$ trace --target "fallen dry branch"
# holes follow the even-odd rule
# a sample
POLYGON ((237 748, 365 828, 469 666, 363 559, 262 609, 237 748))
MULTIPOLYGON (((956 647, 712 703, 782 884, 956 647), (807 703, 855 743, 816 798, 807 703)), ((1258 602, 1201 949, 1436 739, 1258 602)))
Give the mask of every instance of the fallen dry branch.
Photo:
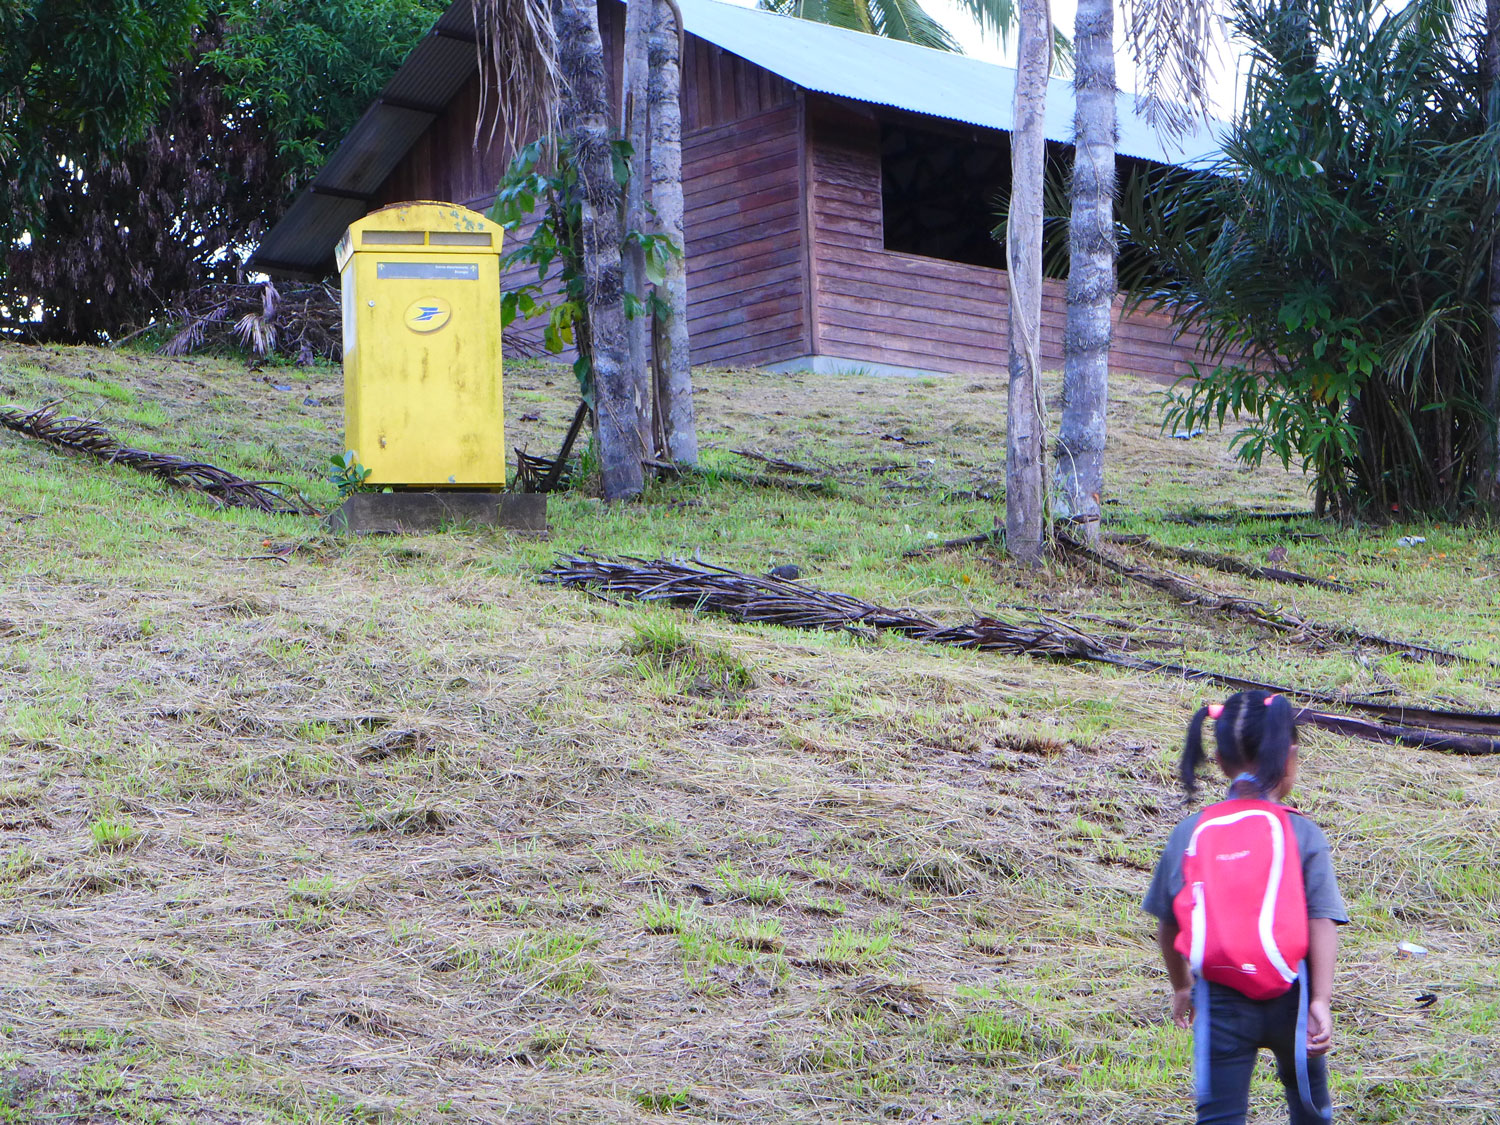
POLYGON ((1176 573, 1158 570, 1116 558, 1069 535, 1058 528, 1054 538, 1066 557, 1088 562, 1165 593, 1183 605, 1196 606, 1238 617, 1268 629, 1323 645, 1351 644, 1375 647, 1409 659, 1445 664, 1459 663, 1468 659, 1455 652, 1419 643, 1367 633, 1351 626, 1333 625, 1312 621, 1285 610, 1279 610, 1257 600, 1212 590, 1176 573))
POLYGON ((794 474, 801 474, 816 477, 828 476, 828 471, 818 467, 788 460, 751 450, 735 449, 730 452, 737 456, 762 463, 772 470, 794 474))
POLYGON ((313 509, 287 486, 276 482, 247 480, 214 465, 123 445, 99 422, 73 417, 58 417, 55 406, 49 405, 29 412, 12 407, 0 408, 0 425, 64 450, 82 453, 109 464, 120 464, 144 473, 173 486, 202 493, 223 506, 252 508, 275 514, 313 514, 313 509), (281 495, 275 488, 283 488, 296 499, 281 495))
POLYGON ((912 558, 923 557, 949 550, 991 543, 999 543, 1003 538, 1003 529, 998 527, 985 532, 955 538, 907 550, 902 553, 902 558, 912 558))
POLYGON ((1168 522, 1188 524, 1223 523, 1263 521, 1292 522, 1317 519, 1317 513, 1308 510, 1298 511, 1263 512, 1246 509, 1224 512, 1191 511, 1171 514, 1164 517, 1168 522))
POLYGON ((1276 567, 1261 566, 1228 555, 1194 548, 1180 547, 1159 543, 1143 535, 1130 535, 1118 533, 1106 533, 1104 537, 1109 543, 1137 547, 1149 553, 1193 563, 1223 572, 1270 581, 1314 587, 1339 592, 1353 592, 1354 588, 1346 584, 1276 567))
POLYGON ((1214 683, 1239 690, 1259 689, 1373 715, 1379 722, 1303 706, 1299 712, 1300 722, 1366 739, 1465 754, 1500 754, 1500 715, 1444 711, 1343 700, 1326 693, 1261 682, 1127 655, 1121 641, 1092 636, 1054 618, 1038 616, 1035 621, 1019 622, 978 615, 970 623, 947 627, 916 611, 884 607, 847 595, 790 581, 682 560, 609 559, 583 554, 562 557, 540 577, 544 583, 589 590, 597 594, 648 602, 663 602, 696 611, 722 613, 738 621, 773 624, 785 627, 862 633, 891 632, 924 642, 1066 662, 1096 662, 1131 670, 1214 683))
POLYGON ((569 461, 572 449, 589 415, 589 408, 586 402, 580 401, 556 457, 550 458, 529 454, 524 449, 516 448, 517 468, 515 490, 524 493, 542 493, 567 490, 571 486, 573 475, 579 464, 569 461))

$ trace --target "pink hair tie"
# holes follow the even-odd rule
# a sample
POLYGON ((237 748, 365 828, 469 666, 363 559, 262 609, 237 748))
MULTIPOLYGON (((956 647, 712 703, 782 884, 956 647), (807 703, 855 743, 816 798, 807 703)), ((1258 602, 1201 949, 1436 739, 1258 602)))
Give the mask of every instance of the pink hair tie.
POLYGON ((1271 706, 1273 700, 1278 697, 1278 693, 1272 693, 1267 696, 1264 701, 1266 706, 1271 706))
POLYGON ((1213 703, 1207 705, 1206 709, 1208 716, 1212 719, 1217 721, 1222 716, 1224 709, 1224 703, 1213 703))

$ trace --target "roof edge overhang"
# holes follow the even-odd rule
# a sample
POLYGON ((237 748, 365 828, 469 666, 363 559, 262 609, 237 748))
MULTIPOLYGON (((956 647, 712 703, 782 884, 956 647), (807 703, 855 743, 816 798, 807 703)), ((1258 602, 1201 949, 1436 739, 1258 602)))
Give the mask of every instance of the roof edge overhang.
MULTIPOLYGON (((779 76, 803 92, 990 132, 1010 132, 1015 69, 803 20, 795 43, 788 47, 787 25, 774 22, 795 18, 710 0, 680 0, 688 35, 779 76), (877 90, 856 74, 835 82, 839 68, 827 60, 862 55, 883 76, 877 90), (907 96, 903 96, 891 76, 906 72, 907 96)), ((333 272, 333 250, 347 226, 366 212, 396 167, 479 68, 472 0, 454 0, 343 140, 337 150, 248 259, 247 268, 286 277, 317 278, 333 272)), ((1117 93, 1118 154, 1161 164, 1192 167, 1208 164, 1223 123, 1209 122, 1185 141, 1168 144, 1139 116, 1131 92, 1117 93)), ((1063 80, 1050 80, 1045 132, 1049 141, 1072 144, 1072 86, 1063 80)))

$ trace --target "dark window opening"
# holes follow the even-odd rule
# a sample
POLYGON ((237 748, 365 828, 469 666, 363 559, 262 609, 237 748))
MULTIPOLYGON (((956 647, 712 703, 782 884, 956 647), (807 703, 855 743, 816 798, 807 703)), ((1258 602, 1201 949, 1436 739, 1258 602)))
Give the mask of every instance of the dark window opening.
POLYGON ((992 268, 1005 268, 1004 248, 992 234, 998 220, 996 198, 1008 196, 1010 184, 1009 138, 988 141, 888 124, 882 127, 882 200, 885 249, 992 268))
MULTIPOLYGON (((1004 218, 1011 187, 1009 136, 1001 134, 994 140, 977 140, 969 133, 931 131, 886 123, 882 128, 882 194, 884 247, 888 250, 987 267, 1005 269, 1004 218)), ((1044 197, 1043 270, 1046 277, 1066 279, 1068 267, 1067 220, 1069 205, 1067 189, 1072 147, 1049 142, 1044 197)), ((1140 176, 1161 181, 1155 190, 1170 190, 1168 169, 1147 160, 1118 155, 1116 219, 1121 219, 1120 200, 1133 186, 1131 181, 1140 176)), ((1126 242, 1120 246, 1119 272, 1123 283, 1141 285, 1154 277, 1154 262, 1142 248, 1126 242)))

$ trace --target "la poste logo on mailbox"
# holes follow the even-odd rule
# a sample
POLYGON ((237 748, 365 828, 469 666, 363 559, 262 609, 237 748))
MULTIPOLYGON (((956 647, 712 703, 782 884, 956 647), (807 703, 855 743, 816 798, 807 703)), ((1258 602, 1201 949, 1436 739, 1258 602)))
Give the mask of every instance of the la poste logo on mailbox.
POLYGON ((450 303, 444 297, 423 297, 410 305, 405 314, 405 322, 408 328, 419 333, 428 333, 436 331, 445 326, 451 318, 452 310, 450 303))

